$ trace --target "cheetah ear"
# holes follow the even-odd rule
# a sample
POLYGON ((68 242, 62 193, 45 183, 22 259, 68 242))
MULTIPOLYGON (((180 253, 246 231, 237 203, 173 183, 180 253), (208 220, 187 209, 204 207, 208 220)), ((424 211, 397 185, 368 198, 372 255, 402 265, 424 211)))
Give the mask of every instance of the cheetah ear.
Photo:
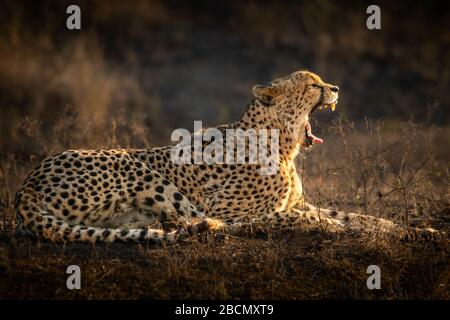
POLYGON ((252 89, 252 91, 253 95, 263 103, 269 105, 271 104, 273 100, 277 97, 279 93, 279 89, 277 86, 271 85, 266 86, 260 85, 255 85, 252 89))

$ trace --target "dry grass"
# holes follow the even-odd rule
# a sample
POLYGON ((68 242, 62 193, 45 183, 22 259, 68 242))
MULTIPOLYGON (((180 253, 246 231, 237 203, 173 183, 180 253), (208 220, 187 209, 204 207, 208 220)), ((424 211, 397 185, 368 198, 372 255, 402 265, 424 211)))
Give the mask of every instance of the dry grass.
MULTIPOLYGON (((39 156, 30 155, 29 160, 19 160, 13 153, 0 161, 1 228, 0 251, 0 298, 43 298, 124 299, 145 298, 278 299, 349 299, 449 299, 450 277, 449 261, 450 248, 447 242, 405 244, 376 234, 330 234, 321 229, 295 230, 285 233, 254 234, 231 237, 209 235, 170 247, 148 247, 144 245, 97 245, 69 244, 65 246, 37 242, 14 234, 13 200, 14 192, 30 168, 39 160, 39 156), (65 269, 72 264, 80 265, 82 272, 82 290, 70 291, 65 288, 65 269), (369 291, 365 284, 367 278, 366 267, 372 264, 380 265, 382 272, 382 291, 369 291)), ((411 123, 401 124, 399 130, 382 128, 381 123, 367 122, 364 128, 355 129, 353 124, 341 117, 333 125, 321 130, 327 144, 315 148, 309 153, 301 166, 308 174, 303 175, 308 197, 320 205, 376 215, 420 226, 431 226, 450 231, 449 178, 446 150, 439 149, 446 130, 442 128, 424 128, 411 123)))

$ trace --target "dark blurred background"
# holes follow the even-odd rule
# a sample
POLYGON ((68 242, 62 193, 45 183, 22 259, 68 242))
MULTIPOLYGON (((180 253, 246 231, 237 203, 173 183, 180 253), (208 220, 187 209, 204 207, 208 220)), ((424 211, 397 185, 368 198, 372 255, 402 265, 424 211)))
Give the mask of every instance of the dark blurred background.
MULTIPOLYGON (((169 142, 170 130, 178 127, 193 128, 193 120, 202 120, 208 125, 237 120, 251 98, 251 87, 300 69, 307 69, 319 74, 324 80, 341 86, 340 102, 337 110, 355 121, 371 118, 383 118, 386 127, 395 127, 398 122, 410 120, 445 127, 450 121, 450 31, 450 13, 443 2, 425 1, 404 2, 328 1, 194 1, 190 3, 182 1, 8 1, 0 0, 0 149, 5 156, 8 152, 41 154, 67 148, 122 146, 144 147, 169 142), (66 9, 72 3, 81 7, 82 31, 66 30, 66 9), (382 29, 371 31, 366 28, 366 7, 374 3, 381 7, 382 29)), ((321 113, 316 116, 325 123, 336 115, 331 113, 321 113)))

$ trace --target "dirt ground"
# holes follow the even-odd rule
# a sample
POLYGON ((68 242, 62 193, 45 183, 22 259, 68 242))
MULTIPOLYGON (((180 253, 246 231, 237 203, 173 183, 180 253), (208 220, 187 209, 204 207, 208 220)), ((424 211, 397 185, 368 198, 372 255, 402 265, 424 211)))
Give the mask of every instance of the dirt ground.
POLYGON ((446 241, 432 242, 403 243, 392 239, 381 238, 376 235, 330 234, 320 230, 290 231, 284 233, 243 235, 239 237, 205 235, 178 245, 167 247, 158 247, 130 244, 98 245, 72 244, 64 246, 48 243, 42 243, 23 237, 1 233, 0 250, 0 299, 7 299, 450 299, 450 247, 446 241), (79 265, 81 272, 81 290, 69 290, 66 286, 68 265, 79 265), (368 265, 378 265, 381 270, 381 290, 369 290, 366 285, 368 265))

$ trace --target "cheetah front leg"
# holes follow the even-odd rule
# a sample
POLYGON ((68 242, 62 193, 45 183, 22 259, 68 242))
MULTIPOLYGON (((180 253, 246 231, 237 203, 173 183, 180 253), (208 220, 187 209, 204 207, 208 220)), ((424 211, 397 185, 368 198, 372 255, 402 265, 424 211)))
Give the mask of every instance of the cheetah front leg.
POLYGON ((232 215, 236 218, 227 219, 225 223, 222 220, 210 219, 209 223, 213 226, 208 229, 229 234, 238 234, 245 230, 255 230, 259 228, 266 229, 280 230, 293 229, 307 229, 311 227, 319 227, 330 232, 334 232, 342 230, 344 225, 341 221, 327 217, 326 215, 309 210, 291 209, 285 211, 244 216, 240 215, 232 215))
POLYGON ((319 212, 315 212, 310 210, 292 208, 279 212, 268 213, 251 218, 251 223, 256 226, 260 226, 264 228, 273 228, 278 230, 295 229, 300 228, 307 229, 311 227, 319 227, 325 230, 333 232, 342 230, 343 225, 341 221, 329 217, 319 212))
POLYGON ((405 241, 428 240, 446 239, 447 237, 446 233, 430 228, 419 228, 402 225, 389 220, 369 215, 344 212, 322 208, 318 208, 310 204, 305 203, 307 211, 327 217, 337 222, 346 229, 361 232, 370 232, 377 231, 389 235, 397 237, 405 241))
POLYGON ((243 219, 235 219, 219 225, 218 229, 225 233, 232 234, 238 234, 245 230, 254 230, 258 228, 278 230, 319 228, 324 231, 331 232, 339 232, 351 230, 361 232, 380 231, 386 234, 398 235, 403 239, 408 241, 422 239, 426 240, 440 238, 435 230, 429 229, 421 229, 401 226, 391 221, 370 216, 360 215, 352 213, 344 213, 326 209, 321 209, 308 205, 299 209, 293 208, 280 212, 267 213, 243 219))

